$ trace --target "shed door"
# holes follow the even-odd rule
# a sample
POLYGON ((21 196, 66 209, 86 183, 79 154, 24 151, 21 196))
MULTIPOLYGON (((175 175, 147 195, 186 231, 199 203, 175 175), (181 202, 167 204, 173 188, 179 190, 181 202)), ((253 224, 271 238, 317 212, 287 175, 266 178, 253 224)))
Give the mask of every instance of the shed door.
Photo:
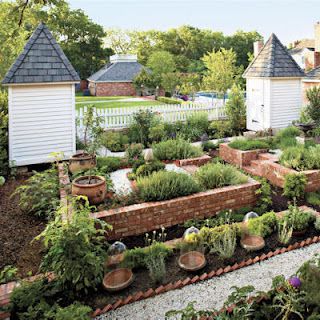
POLYGON ((247 87, 247 128, 254 131, 263 130, 264 128, 264 114, 265 110, 264 99, 265 94, 264 81, 263 79, 249 79, 247 87))

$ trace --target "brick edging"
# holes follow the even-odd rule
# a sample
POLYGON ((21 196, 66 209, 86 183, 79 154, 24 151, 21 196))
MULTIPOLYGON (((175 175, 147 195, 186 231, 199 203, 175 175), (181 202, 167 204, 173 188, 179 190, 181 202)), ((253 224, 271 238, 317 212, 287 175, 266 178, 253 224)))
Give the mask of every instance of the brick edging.
POLYGON ((201 275, 196 275, 191 278, 189 277, 182 279, 178 280, 173 283, 166 284, 165 286, 161 285, 155 289, 151 288, 143 292, 139 291, 129 296, 124 299, 118 299, 115 303, 106 305, 103 309, 99 308, 95 310, 92 316, 95 317, 116 309, 123 306, 137 301, 146 299, 172 290, 179 289, 190 284, 192 284, 225 274, 256 263, 261 262, 270 258, 277 255, 294 250, 296 250, 312 244, 320 242, 320 236, 314 236, 313 238, 309 238, 280 249, 277 249, 266 254, 263 254, 252 259, 252 258, 243 261, 235 264, 231 266, 229 265, 223 268, 219 268, 218 270, 214 270, 208 273, 204 273, 201 275))

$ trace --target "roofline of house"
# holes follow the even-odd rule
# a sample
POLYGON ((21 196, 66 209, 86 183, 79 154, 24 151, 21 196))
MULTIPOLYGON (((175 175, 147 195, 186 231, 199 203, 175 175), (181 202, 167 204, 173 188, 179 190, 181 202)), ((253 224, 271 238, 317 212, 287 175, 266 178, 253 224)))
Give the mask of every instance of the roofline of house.
POLYGON ((118 82, 125 83, 131 83, 134 81, 132 80, 111 80, 113 81, 109 80, 98 80, 100 81, 89 79, 90 78, 86 79, 90 82, 99 83, 120 83, 118 82))
POLYGON ((58 82, 44 82, 26 83, 3 83, 2 86, 24 86, 41 85, 51 85, 68 84, 76 84, 81 82, 79 81, 62 81, 58 82))
POLYGON ((244 76, 245 79, 271 79, 280 80, 297 79, 301 79, 304 77, 302 76, 298 76, 292 77, 294 76, 286 77, 263 77, 259 76, 261 77, 248 76, 244 76))

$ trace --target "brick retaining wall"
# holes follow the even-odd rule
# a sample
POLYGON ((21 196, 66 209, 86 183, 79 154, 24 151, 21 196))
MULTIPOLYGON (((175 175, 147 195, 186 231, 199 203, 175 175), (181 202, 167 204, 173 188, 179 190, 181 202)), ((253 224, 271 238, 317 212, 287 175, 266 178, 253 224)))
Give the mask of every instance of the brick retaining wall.
POLYGON ((248 183, 242 185, 225 187, 198 193, 192 195, 164 201, 143 203, 120 208, 103 211, 93 214, 94 217, 101 219, 113 226, 113 230, 108 235, 108 239, 117 239, 128 236, 142 234, 157 229, 161 228, 161 226, 168 227, 182 223, 193 218, 201 219, 213 216, 221 210, 230 209, 238 209, 243 207, 254 206, 258 197, 255 192, 261 184, 251 179, 248 183))
POLYGON ((264 153, 268 151, 265 149, 261 149, 244 151, 235 149, 229 147, 228 143, 224 143, 219 145, 219 155, 223 160, 227 162, 235 165, 241 168, 245 166, 251 165, 250 164, 252 160, 257 160, 260 153, 264 153))

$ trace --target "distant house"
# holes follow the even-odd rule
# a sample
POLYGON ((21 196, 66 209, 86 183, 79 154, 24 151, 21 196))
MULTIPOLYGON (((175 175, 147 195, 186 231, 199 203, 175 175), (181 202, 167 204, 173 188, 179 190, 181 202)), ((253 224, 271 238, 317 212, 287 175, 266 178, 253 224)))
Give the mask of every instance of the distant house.
POLYGON ((136 90, 133 84, 133 80, 140 72, 144 68, 137 60, 137 55, 121 54, 117 54, 110 57, 110 62, 101 69, 92 75, 88 79, 88 86, 91 95, 98 96, 132 96, 136 95, 136 90))
POLYGON ((302 103, 301 79, 306 75, 276 36, 273 33, 266 43, 258 53, 255 49, 256 56, 244 73, 244 78, 246 78, 247 108, 247 129, 255 131, 265 130, 270 128, 275 129, 283 128, 291 124, 293 120, 298 120, 302 103))

